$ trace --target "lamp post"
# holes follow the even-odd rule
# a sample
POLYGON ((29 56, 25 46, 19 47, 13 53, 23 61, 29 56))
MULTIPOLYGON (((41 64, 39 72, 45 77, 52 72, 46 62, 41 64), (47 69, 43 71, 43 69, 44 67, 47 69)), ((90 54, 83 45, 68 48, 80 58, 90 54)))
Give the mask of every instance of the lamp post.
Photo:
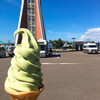
POLYGON ((72 45, 73 51, 74 49, 75 44, 74 41, 76 38, 73 37, 72 40, 73 40, 72 45))

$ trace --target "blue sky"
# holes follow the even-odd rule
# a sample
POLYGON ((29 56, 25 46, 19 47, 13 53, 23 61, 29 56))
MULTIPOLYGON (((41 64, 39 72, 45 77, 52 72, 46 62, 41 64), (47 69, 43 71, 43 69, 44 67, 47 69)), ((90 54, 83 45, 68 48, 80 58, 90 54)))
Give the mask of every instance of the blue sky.
MULTIPOLYGON (((99 41, 100 37, 100 0, 42 0, 42 7, 44 20, 46 33, 48 41, 49 40, 54 40, 60 38, 63 40, 73 41, 72 40, 71 38, 75 36, 76 40, 92 40, 99 41)), ((19 16, 20 12, 21 0, 3 0, 1 1, 0 2, 0 20, 1 24, 0 25, 0 40, 5 41, 3 42, 8 42, 9 39, 12 43, 14 39, 14 31, 17 29, 18 25, 19 16)))

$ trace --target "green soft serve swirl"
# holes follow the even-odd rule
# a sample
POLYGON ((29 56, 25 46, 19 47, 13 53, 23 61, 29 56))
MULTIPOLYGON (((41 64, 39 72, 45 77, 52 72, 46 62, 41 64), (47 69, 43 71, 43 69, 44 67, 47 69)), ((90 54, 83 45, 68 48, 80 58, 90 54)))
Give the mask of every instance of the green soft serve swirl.
POLYGON ((14 36, 15 38, 17 34, 22 34, 22 40, 21 44, 18 44, 15 49, 14 52, 15 56, 12 58, 11 62, 11 66, 8 71, 8 76, 5 82, 5 87, 10 89, 14 91, 39 91, 39 89, 43 87, 42 84, 42 75, 40 66, 41 66, 40 62, 39 61, 40 55, 40 51, 39 46, 36 39, 35 39, 33 35, 29 30, 24 28, 20 28, 19 30, 15 31, 14 36))

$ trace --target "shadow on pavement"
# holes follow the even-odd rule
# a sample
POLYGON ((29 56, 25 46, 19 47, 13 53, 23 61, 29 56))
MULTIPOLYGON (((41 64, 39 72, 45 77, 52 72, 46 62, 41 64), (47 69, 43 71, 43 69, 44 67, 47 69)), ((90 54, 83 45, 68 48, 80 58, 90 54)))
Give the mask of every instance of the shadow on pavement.
POLYGON ((52 55, 48 55, 47 58, 50 57, 61 57, 61 55, 59 54, 54 54, 52 55))
POLYGON ((68 51, 65 50, 62 50, 58 51, 54 51, 57 53, 69 52, 83 52, 81 51, 70 50, 68 51))
POLYGON ((9 56, 1 57, 0 55, 0 59, 12 58, 13 58, 13 56, 9 56))

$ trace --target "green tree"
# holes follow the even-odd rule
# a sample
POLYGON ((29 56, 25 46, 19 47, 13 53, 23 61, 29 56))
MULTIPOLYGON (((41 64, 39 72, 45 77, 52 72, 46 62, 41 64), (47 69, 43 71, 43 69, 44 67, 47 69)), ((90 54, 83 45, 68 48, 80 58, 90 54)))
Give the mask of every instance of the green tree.
POLYGON ((52 40, 54 41, 50 40, 49 41, 50 44, 51 42, 54 49, 58 49, 62 48, 63 44, 64 46, 65 41, 64 41, 60 38, 57 40, 52 40))
POLYGON ((69 42, 69 41, 66 41, 67 45, 71 44, 69 42))
POLYGON ((63 44, 64 44, 62 40, 61 39, 60 37, 57 41, 56 46, 56 48, 60 49, 61 47, 62 49, 63 44))

